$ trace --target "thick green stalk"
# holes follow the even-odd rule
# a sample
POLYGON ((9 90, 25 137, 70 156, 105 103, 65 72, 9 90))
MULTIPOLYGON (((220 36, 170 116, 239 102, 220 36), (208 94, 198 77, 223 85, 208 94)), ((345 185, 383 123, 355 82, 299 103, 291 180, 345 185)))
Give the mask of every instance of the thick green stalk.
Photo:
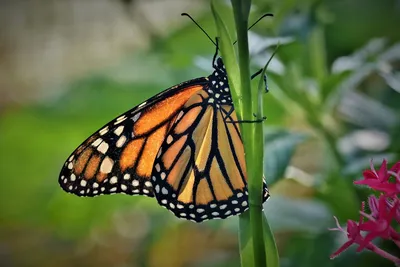
MULTIPOLYGON (((244 146, 248 180, 250 223, 255 266, 266 266, 265 248, 263 230, 262 194, 263 158, 263 132, 262 123, 252 123, 244 124, 240 124, 244 146)), ((250 9, 251 1, 241 0, 231 0, 233 8, 235 20, 238 43, 238 54, 240 77, 240 88, 242 100, 242 107, 243 117, 238 119, 247 120, 253 120, 253 111, 259 111, 258 104, 258 95, 257 88, 252 89, 250 83, 249 53, 248 46, 248 35, 247 31, 248 23, 248 18, 250 9)), ((249 215, 241 215, 240 220, 246 220, 249 218, 243 217, 249 215)))
MULTIPOLYGON (((241 264, 247 267, 254 266, 261 267, 266 266, 266 261, 269 267, 279 267, 279 258, 274 238, 265 216, 262 210, 262 180, 263 144, 262 123, 240 123, 244 143, 249 189, 249 202, 250 210, 242 214, 239 218, 239 233, 241 264)), ((232 0, 237 28, 238 36, 239 57, 238 57, 232 44, 232 40, 225 24, 221 18, 213 0, 211 2, 211 9, 214 17, 218 32, 219 40, 219 47, 228 75, 228 79, 236 112, 239 120, 254 120, 258 118, 262 118, 262 107, 263 83, 259 82, 259 90, 250 88, 250 76, 248 46, 247 31, 247 23, 250 6, 250 1, 232 0), (253 112, 257 112, 257 118, 253 118, 253 112), (239 68, 238 65, 237 58, 239 58, 239 68)))

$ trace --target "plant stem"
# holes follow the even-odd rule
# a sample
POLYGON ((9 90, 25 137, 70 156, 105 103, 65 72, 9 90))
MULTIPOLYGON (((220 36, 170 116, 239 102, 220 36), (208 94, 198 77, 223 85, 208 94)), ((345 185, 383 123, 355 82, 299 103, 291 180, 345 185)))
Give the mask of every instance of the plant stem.
POLYGON ((394 262, 396 265, 400 264, 400 258, 397 257, 387 252, 372 244, 372 247, 370 248, 369 249, 382 257, 383 257, 394 262))
MULTIPOLYGON (((263 132, 262 123, 250 123, 248 124, 241 124, 241 129, 245 151, 245 156, 247 169, 250 213, 250 220, 254 257, 254 265, 258 267, 266 266, 265 248, 263 230, 263 223, 262 200, 263 196, 262 187, 263 140, 263 132)), ((257 88, 252 89, 250 85, 250 77, 249 58, 247 30, 248 24, 248 18, 250 9, 251 1, 241 0, 231 0, 233 8, 237 33, 240 77, 240 87, 243 106, 242 108, 243 116, 242 120, 252 120, 254 111, 259 111, 258 104, 258 92, 257 88)))

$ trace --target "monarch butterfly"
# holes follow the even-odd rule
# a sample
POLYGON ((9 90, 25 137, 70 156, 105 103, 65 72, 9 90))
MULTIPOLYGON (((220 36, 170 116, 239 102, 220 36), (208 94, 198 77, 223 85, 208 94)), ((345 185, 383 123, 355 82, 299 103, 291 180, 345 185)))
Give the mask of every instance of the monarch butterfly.
MULTIPOLYGON (((173 212, 177 217, 197 222, 211 219, 224 218, 242 213, 249 208, 248 199, 246 168, 243 145, 231 96, 226 70, 221 58, 217 56, 219 43, 213 61, 213 71, 211 75, 187 81, 167 89, 130 110, 108 123, 82 143, 70 156, 63 166, 59 178, 59 184, 67 192, 82 196, 91 197, 104 194, 124 193, 130 195, 144 195, 156 198, 159 204, 173 212)), ((264 180, 263 191, 263 202, 269 198, 269 193, 264 180)))

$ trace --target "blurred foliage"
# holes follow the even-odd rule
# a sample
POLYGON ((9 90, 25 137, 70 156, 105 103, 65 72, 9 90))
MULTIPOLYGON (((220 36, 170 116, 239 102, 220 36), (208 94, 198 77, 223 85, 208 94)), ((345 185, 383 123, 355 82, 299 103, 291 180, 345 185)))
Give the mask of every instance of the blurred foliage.
MULTIPOLYGON (((400 33, 397 28, 400 22, 400 2, 396 0, 364 1, 342 0, 263 1, 256 0, 250 20, 254 20, 264 13, 274 13, 275 17, 264 19, 249 33, 254 71, 265 65, 279 39, 281 46, 268 71, 269 93, 264 96, 266 120, 265 174, 273 197, 264 206, 266 214, 276 235, 283 267, 294 266, 391 266, 390 262, 369 253, 356 254, 354 248, 332 261, 328 257, 342 242, 344 237, 326 230, 334 225, 333 214, 342 222, 357 216, 360 204, 369 192, 362 188, 354 187, 352 181, 359 178, 371 159, 378 165, 384 157, 391 161, 400 159, 400 33)), ((90 199, 76 197, 62 192, 57 183, 59 169, 71 151, 100 126, 149 97, 174 84, 210 73, 214 47, 194 25, 182 18, 182 27, 170 33, 168 37, 155 39, 151 48, 146 52, 132 52, 119 66, 111 67, 85 78, 65 84, 59 97, 28 106, 9 106, 1 110, 0 125, 1 176, 0 183, 0 266, 240 266, 237 245, 237 218, 195 224, 177 219, 164 209, 157 206, 153 199, 115 195, 90 199)), ((211 12, 194 15, 212 37, 215 33, 211 12)), ((228 7, 222 2, 220 7, 233 31, 233 21, 228 7)))

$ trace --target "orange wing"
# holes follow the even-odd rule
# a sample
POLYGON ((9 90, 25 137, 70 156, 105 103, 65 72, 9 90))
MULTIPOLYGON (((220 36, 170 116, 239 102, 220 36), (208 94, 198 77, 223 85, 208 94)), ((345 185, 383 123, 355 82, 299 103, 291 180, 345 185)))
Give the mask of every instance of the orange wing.
MULTIPOLYGON (((156 197, 159 203, 173 212, 176 216, 198 222, 209 219, 220 218, 225 218, 232 215, 240 214, 248 208, 247 185, 246 170, 243 145, 238 126, 233 122, 238 120, 231 104, 216 104, 205 89, 191 97, 177 116, 155 160, 152 175, 152 180, 156 197)), ((265 186, 265 200, 268 196, 268 191, 265 186)))
POLYGON ((65 191, 81 196, 94 196, 102 194, 123 193, 133 195, 141 195, 154 196, 150 177, 153 167, 154 160, 160 147, 163 142, 174 119, 191 96, 203 88, 206 78, 199 78, 168 89, 120 116, 109 123, 90 137, 73 152, 62 168, 58 182, 65 191))

